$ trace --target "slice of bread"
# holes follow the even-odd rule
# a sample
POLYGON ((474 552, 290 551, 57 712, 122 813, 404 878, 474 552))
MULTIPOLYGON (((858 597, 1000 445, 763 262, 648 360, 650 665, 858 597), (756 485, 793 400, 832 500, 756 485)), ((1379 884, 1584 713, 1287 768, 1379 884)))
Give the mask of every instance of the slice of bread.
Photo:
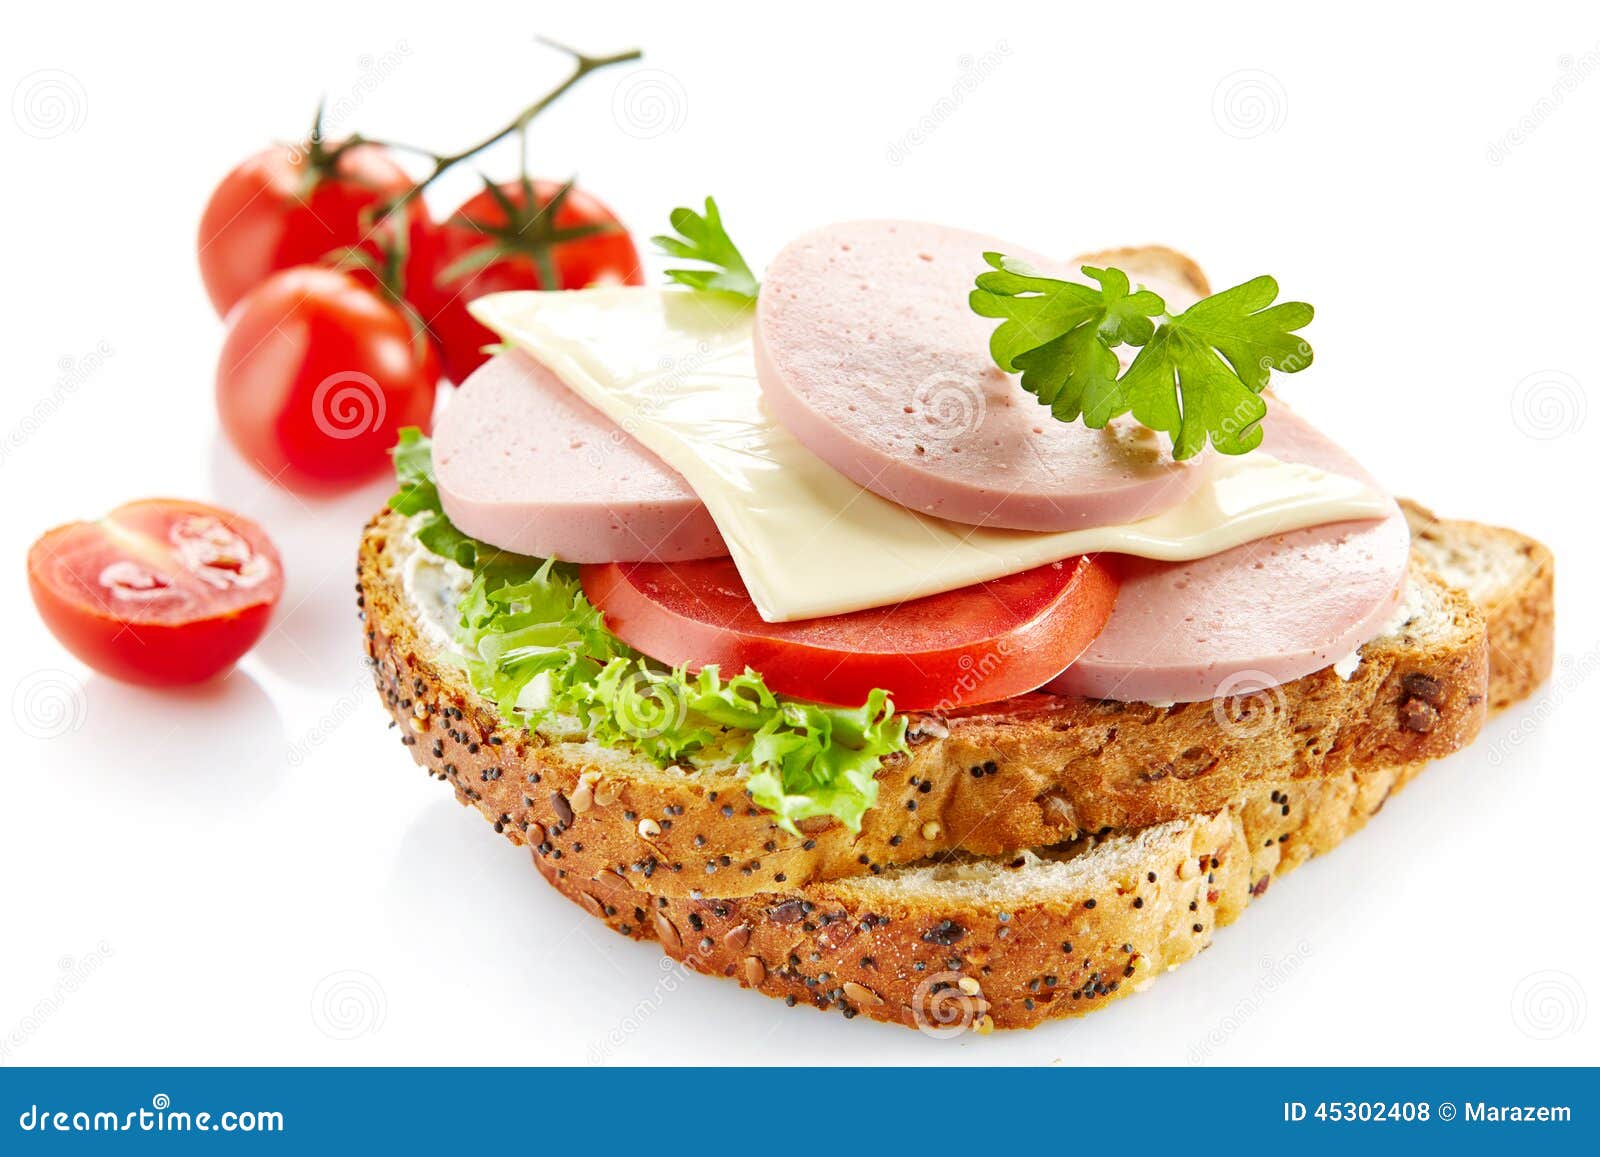
MULTIPOLYGON (((1142 987, 1161 972, 1195 955, 1275 879, 1354 832, 1421 768, 1421 762, 1380 761, 1367 767, 1276 783, 1269 776, 1222 807, 1133 831, 1053 842, 1045 850, 984 858, 948 849, 937 860, 853 876, 803 889, 722 900, 646 893, 671 874, 586 872, 570 830, 535 842, 533 861, 554 886, 622 934, 655 939, 690 966, 788 1000, 916 1026, 935 1034, 1033 1025, 1048 1017, 1080 1014, 1142 987)), ((1513 531, 1437 519, 1416 507, 1410 513, 1443 577, 1430 583, 1471 586, 1487 613, 1487 635, 1500 641, 1487 694, 1498 707, 1514 702, 1548 675, 1552 650, 1552 564, 1548 550, 1513 531)), ((378 678, 415 751, 421 747, 496 748, 501 774, 473 779, 438 766, 464 803, 495 806, 484 793, 510 774, 526 781, 544 764, 514 762, 550 748, 516 731, 471 732, 491 712, 466 690, 458 702, 441 701, 439 675, 400 686, 379 662, 378 678), (419 719, 417 704, 438 704, 419 719)), ((381 638, 408 642, 407 671, 432 661, 381 562, 381 536, 401 528, 380 518, 362 546, 362 587, 374 653, 381 638)), ((503 815, 496 824, 519 842, 549 833, 521 826, 503 815)), ((581 814, 618 803, 590 800, 581 814)), ((615 753, 610 770, 630 761, 615 753)))
POLYGON ((1424 761, 1454 751, 1475 737, 1484 717, 1488 667, 1485 622, 1471 600, 1414 559, 1403 618, 1361 651, 1359 665, 1346 677, 1330 667, 1284 686, 1223 700, 1165 706, 1032 695, 945 716, 922 714, 909 718, 910 752, 886 762, 879 774, 879 801, 856 834, 828 817, 804 822, 799 837, 786 833, 748 799, 739 767, 660 768, 633 753, 588 742, 586 736, 532 733, 501 719, 419 629, 400 582, 406 522, 387 513, 369 524, 360 549, 359 584, 375 678, 416 759, 514 842, 548 847, 572 876, 636 873, 650 890, 672 895, 738 896, 787 891, 954 852, 1003 855, 1017 848, 1058 845, 1090 832, 1134 830, 1219 809, 1258 783, 1311 780, 1424 761))
POLYGON ((1527 696, 1552 669, 1554 640, 1553 555, 1543 544, 1509 529, 1474 523, 1442 520, 1416 502, 1401 502, 1411 529, 1414 551, 1436 572, 1463 590, 1483 609, 1488 627, 1490 674, 1489 709, 1496 712, 1527 696))
MULTIPOLYGON (((535 866, 556 888, 625 936, 657 939, 668 954, 700 972, 725 976, 789 1002, 904 1024, 937 1035, 1036 1025, 1047 1018, 1081 1015, 1142 987, 1207 947, 1217 927, 1230 923, 1278 878, 1357 831, 1425 765, 1413 761, 1255 787, 1219 810, 1127 833, 1084 837, 1056 847, 994 858, 949 854, 931 862, 814 885, 797 893, 698 900, 640 892, 638 875, 606 874, 592 881, 567 871, 550 850, 533 852, 535 866)), ((1508 530, 1428 518, 1423 523, 1449 580, 1473 587, 1488 616, 1490 637, 1503 640, 1488 694, 1501 708, 1525 695, 1550 673, 1553 565, 1545 547, 1508 530)))
POLYGON ((1130 280, 1148 282, 1151 287, 1162 291, 1169 307, 1186 308, 1188 303, 1172 300, 1167 291, 1169 285, 1188 291, 1196 299, 1210 295, 1211 290, 1208 280, 1198 263, 1182 252, 1163 245, 1128 246, 1077 255, 1071 263, 1104 267, 1113 266, 1132 276, 1130 280))
POLYGON ((533 863, 556 889, 625 936, 657 940, 668 955, 705 974, 726 976, 776 998, 936 1032, 1031 1027, 1048 1018, 1081 1015, 1134 991, 1206 948, 1218 927, 1230 923, 1278 877, 1358 830, 1423 764, 1410 764, 1256 789, 1219 811, 1146 828, 1002 857, 961 856, 811 886, 795 893, 698 900, 640 892, 622 875, 589 880, 565 873, 560 861, 535 849, 533 863))

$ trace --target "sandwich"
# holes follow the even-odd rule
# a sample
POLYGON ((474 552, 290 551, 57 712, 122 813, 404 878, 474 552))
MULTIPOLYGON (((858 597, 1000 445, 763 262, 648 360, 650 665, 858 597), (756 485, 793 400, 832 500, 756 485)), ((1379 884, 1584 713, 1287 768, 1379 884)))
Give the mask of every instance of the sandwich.
POLYGON ((358 593, 375 681, 415 760, 520 847, 555 888, 617 932, 775 998, 943 1033, 1018 1027, 1095 1010, 1195 955, 1278 877, 1354 832, 1427 763, 1469 745, 1488 714, 1530 693, 1551 667, 1553 560, 1543 546, 1512 531, 1445 520, 1391 498, 1359 464, 1276 397, 1269 377, 1308 366, 1310 308, 1281 302, 1266 278, 1214 295, 1194 261, 1161 247, 1105 251, 1062 264, 964 231, 904 222, 854 222, 815 230, 783 249, 758 285, 708 202, 704 216, 680 209, 668 251, 709 267, 671 271, 677 286, 493 295, 472 308, 505 345, 457 391, 429 440, 409 431, 394 454, 401 489, 363 533, 358 593))

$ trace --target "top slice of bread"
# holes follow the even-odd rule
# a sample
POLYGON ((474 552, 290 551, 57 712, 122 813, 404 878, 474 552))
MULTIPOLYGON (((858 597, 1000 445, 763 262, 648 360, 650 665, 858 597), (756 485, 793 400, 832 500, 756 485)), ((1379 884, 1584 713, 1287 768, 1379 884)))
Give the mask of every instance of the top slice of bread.
POLYGON ((515 843, 552 844, 571 873, 638 872, 651 889, 665 894, 731 896, 788 889, 913 862, 951 850, 997 855, 1105 830, 1132 830, 1219 808, 1258 781, 1332 776, 1363 767, 1402 765, 1439 757, 1471 741, 1483 719, 1488 666, 1485 623, 1469 598, 1414 560, 1404 619, 1362 650, 1359 666, 1347 678, 1330 668, 1250 697, 1166 706, 1033 695, 945 716, 912 715, 909 753, 887 760, 879 774, 879 800, 856 833, 828 818, 806 821, 798 838, 782 831, 746 795, 741 769, 724 766, 660 768, 632 752, 591 743, 585 737, 532 733, 502 719, 420 633, 397 574, 397 539, 409 533, 402 518, 385 513, 364 534, 358 567, 369 651, 383 698, 404 729, 415 759, 443 779, 515 843))

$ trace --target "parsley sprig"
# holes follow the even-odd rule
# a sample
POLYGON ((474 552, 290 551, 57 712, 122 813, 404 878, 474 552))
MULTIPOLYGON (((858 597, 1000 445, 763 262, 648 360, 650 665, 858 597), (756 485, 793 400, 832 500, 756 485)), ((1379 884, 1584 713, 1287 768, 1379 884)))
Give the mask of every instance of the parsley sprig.
POLYGON ((991 338, 991 356, 1002 370, 1021 373, 1021 384, 1066 423, 1080 420, 1096 430, 1126 412, 1144 425, 1172 436, 1175 459, 1194 457, 1209 441, 1221 454, 1243 454, 1260 445, 1266 405, 1260 396, 1274 370, 1292 374, 1312 363, 1312 348, 1295 333, 1313 320, 1313 307, 1303 302, 1276 303, 1278 284, 1264 275, 1203 299, 1177 315, 1170 315, 1161 296, 1146 288, 1132 289, 1127 274, 1115 268, 1082 267, 1082 273, 1099 287, 1042 276, 1020 262, 992 252, 983 255, 992 270, 978 275, 969 303, 982 316, 1002 319, 991 338), (1122 373, 1115 349, 1123 345, 1140 348, 1131 365, 1122 373))
POLYGON ((708 269, 669 268, 665 274, 670 280, 700 291, 722 293, 754 302, 759 292, 759 282, 724 228, 715 200, 707 196, 703 215, 685 207, 675 208, 670 215, 671 228, 680 236, 658 235, 651 240, 666 255, 684 260, 700 262, 712 267, 708 269))

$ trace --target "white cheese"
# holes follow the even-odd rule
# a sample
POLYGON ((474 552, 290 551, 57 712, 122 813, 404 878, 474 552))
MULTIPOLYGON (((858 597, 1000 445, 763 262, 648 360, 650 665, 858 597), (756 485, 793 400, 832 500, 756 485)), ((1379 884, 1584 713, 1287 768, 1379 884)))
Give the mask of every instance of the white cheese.
POLYGON ((508 293, 479 298, 470 309, 481 322, 546 365, 570 388, 684 476, 713 516, 758 610, 768 622, 804 619, 896 603, 1000 577, 1073 555, 1112 552, 1172 561, 1204 557, 1271 534, 1338 521, 1384 517, 1389 501, 1360 482, 1257 453, 1235 458, 1213 457, 1207 479, 1179 506, 1132 524, 1063 532, 1033 532, 966 526, 928 517, 866 491, 815 456, 768 416, 754 369, 750 308, 682 291, 611 287, 555 293, 508 293))
POLYGON ((1354 675, 1359 668, 1362 658, 1360 647, 1331 665, 1333 672, 1341 679, 1348 682, 1354 675))
POLYGON ((417 519, 408 520, 405 534, 389 538, 389 550, 392 563, 419 634, 442 654, 447 656, 456 654, 454 636, 459 600, 472 579, 469 571, 452 561, 434 554, 424 547, 414 533, 417 519))

